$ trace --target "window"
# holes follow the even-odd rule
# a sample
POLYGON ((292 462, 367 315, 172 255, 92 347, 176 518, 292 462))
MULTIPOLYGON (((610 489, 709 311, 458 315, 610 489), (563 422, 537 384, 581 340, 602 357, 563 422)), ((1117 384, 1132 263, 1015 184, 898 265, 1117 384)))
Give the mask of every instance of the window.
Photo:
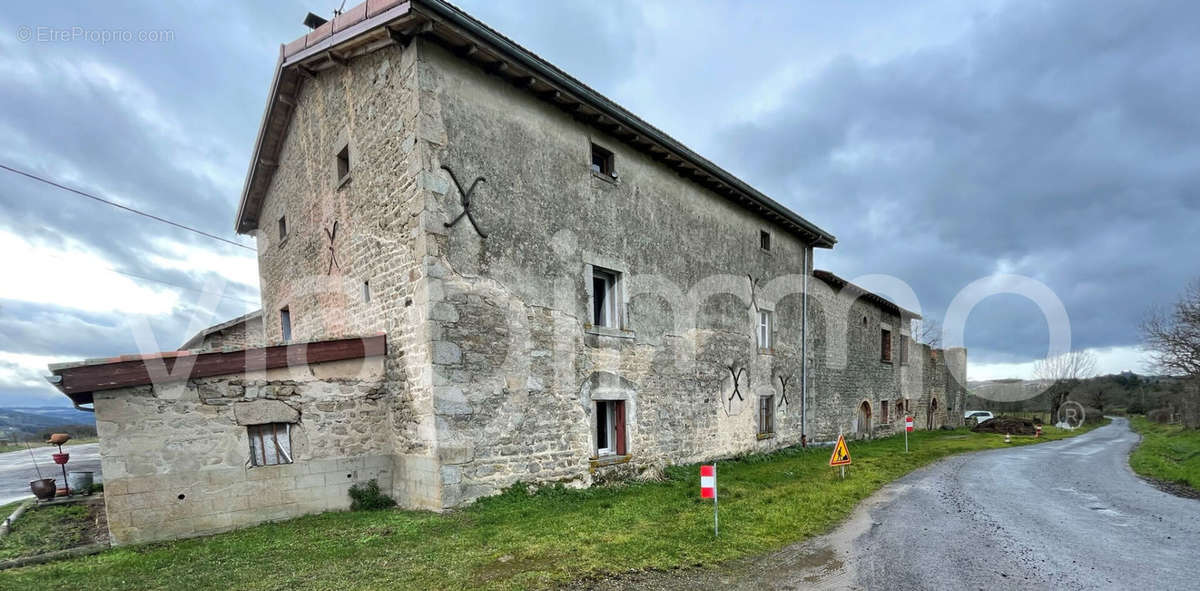
POLYGON ((891 331, 887 329, 881 329, 881 361, 891 363, 892 361, 892 346, 891 331))
POLYGON ((902 334, 900 342, 900 363, 903 365, 907 365, 909 361, 910 336, 902 334))
POLYGON ((362 285, 362 295, 364 303, 369 303, 371 300, 371 295, 369 281, 364 281, 362 285))
POLYGON ((758 316, 757 341, 759 349, 770 350, 772 346, 772 312, 763 310, 760 310, 758 316))
POLYGON ((881 423, 889 423, 889 410, 888 406, 889 404, 887 400, 883 400, 881 404, 881 423))
POLYGON ((247 427, 251 454, 250 457, 252 466, 266 466, 292 463, 290 431, 290 424, 284 423, 268 423, 270 424, 252 425, 247 427))
POLYGON ((292 334, 289 308, 285 307, 280 310, 281 334, 283 342, 291 342, 292 334))
POLYGON ((759 396, 758 423, 758 435, 762 436, 774 434, 774 395, 759 396))
POLYGON ((762 230, 760 233, 760 248, 765 251, 771 251, 771 235, 768 231, 762 230))
POLYGON ((596 401, 596 440, 597 456, 616 455, 626 455, 625 412, 625 401, 621 400, 612 401, 596 401))
POLYGON ((616 178, 614 163, 614 156, 612 152, 595 144, 591 144, 591 170, 595 173, 607 177, 616 178))
POLYGON ((287 225, 285 216, 281 216, 278 220, 278 238, 280 242, 281 242, 287 238, 287 225))
POLYGON ((349 178, 350 170, 350 161, 349 148, 347 143, 337 154, 336 159, 337 182, 339 186, 349 178))
POLYGON ((592 326, 615 328, 619 327, 618 273, 614 271, 593 267, 592 284, 592 326))
POLYGON ((896 399, 894 404, 896 413, 898 418, 902 418, 904 414, 905 409, 904 408, 904 401, 901 399, 896 399))

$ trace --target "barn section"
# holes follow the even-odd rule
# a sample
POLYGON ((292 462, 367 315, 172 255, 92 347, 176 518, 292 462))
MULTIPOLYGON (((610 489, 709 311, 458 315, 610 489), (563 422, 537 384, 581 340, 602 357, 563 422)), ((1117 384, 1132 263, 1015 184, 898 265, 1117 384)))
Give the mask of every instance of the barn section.
POLYGON ((94 404, 105 483, 106 510, 113 543, 124 544, 207 534, 308 513, 349 508, 349 486, 376 478, 386 490, 393 484, 389 410, 384 395, 384 335, 219 352, 173 352, 50 366, 59 388, 78 404, 94 404))

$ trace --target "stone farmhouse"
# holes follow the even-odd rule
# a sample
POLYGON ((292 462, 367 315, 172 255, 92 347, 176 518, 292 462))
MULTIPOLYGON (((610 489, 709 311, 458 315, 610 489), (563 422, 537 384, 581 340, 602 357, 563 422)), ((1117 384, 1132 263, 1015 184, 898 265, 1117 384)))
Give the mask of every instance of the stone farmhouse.
POLYGON ((893 432, 909 413, 921 429, 961 424, 966 353, 914 344, 908 327, 919 315, 813 266, 814 250, 833 248, 836 238, 495 31, 441 0, 369 0, 326 22, 312 16, 312 32, 282 47, 236 220, 237 231, 257 238, 263 311, 200 332, 181 351, 54 365, 51 380, 77 404, 95 407, 110 528, 117 544, 195 535, 348 506, 347 488, 373 478, 404 507, 438 510, 457 507, 522 481, 582 485, 652 474, 662 467, 833 440, 841 432, 864 438, 893 432))

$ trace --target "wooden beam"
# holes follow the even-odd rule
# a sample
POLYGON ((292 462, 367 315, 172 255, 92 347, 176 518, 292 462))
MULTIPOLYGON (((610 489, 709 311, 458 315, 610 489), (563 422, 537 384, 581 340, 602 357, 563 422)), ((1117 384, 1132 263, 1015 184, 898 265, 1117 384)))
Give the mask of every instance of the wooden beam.
POLYGON ((349 65, 349 61, 341 56, 331 51, 327 51, 324 55, 330 62, 334 63, 343 67, 347 67, 349 65))
POLYGON ((399 45, 403 48, 407 48, 411 44, 412 36, 403 33, 395 29, 389 27, 386 29, 390 39, 398 45, 399 45))
POLYGON ((478 53, 478 47, 474 44, 468 44, 466 47, 459 50, 459 55, 464 58, 469 58, 473 56, 478 53))
POLYGON ((316 72, 307 67, 303 65, 297 65, 297 70, 303 77, 307 79, 312 80, 316 78, 316 72))
MULTIPOLYGON (((180 353, 170 352, 150 360, 163 363, 168 373, 172 373, 178 362, 193 363, 187 374, 171 376, 176 380, 240 374, 250 371, 288 367, 299 367, 309 364, 378 356, 386 354, 386 338, 383 334, 368 337, 254 348, 230 352, 180 353)), ((68 394, 153 384, 146 359, 140 358, 131 359, 117 358, 113 362, 67 368, 53 373, 63 378, 58 388, 68 394)))
POLYGON ((295 99, 287 95, 279 94, 277 96, 277 100, 282 103, 291 107, 295 107, 296 103, 295 99))

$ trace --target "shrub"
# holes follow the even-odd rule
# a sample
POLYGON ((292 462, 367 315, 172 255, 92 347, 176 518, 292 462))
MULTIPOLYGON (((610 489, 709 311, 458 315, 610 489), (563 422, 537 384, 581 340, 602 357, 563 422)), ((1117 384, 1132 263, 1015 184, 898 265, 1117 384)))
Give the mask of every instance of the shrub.
POLYGON ((1161 408, 1152 410, 1147 413, 1147 417, 1150 421, 1161 424, 1166 424, 1170 422, 1172 415, 1170 408, 1161 408))
POLYGON ((364 484, 356 484, 351 487, 348 492, 352 499, 351 510, 374 510, 390 508, 397 504, 393 499, 382 492, 376 480, 373 479, 364 484))

